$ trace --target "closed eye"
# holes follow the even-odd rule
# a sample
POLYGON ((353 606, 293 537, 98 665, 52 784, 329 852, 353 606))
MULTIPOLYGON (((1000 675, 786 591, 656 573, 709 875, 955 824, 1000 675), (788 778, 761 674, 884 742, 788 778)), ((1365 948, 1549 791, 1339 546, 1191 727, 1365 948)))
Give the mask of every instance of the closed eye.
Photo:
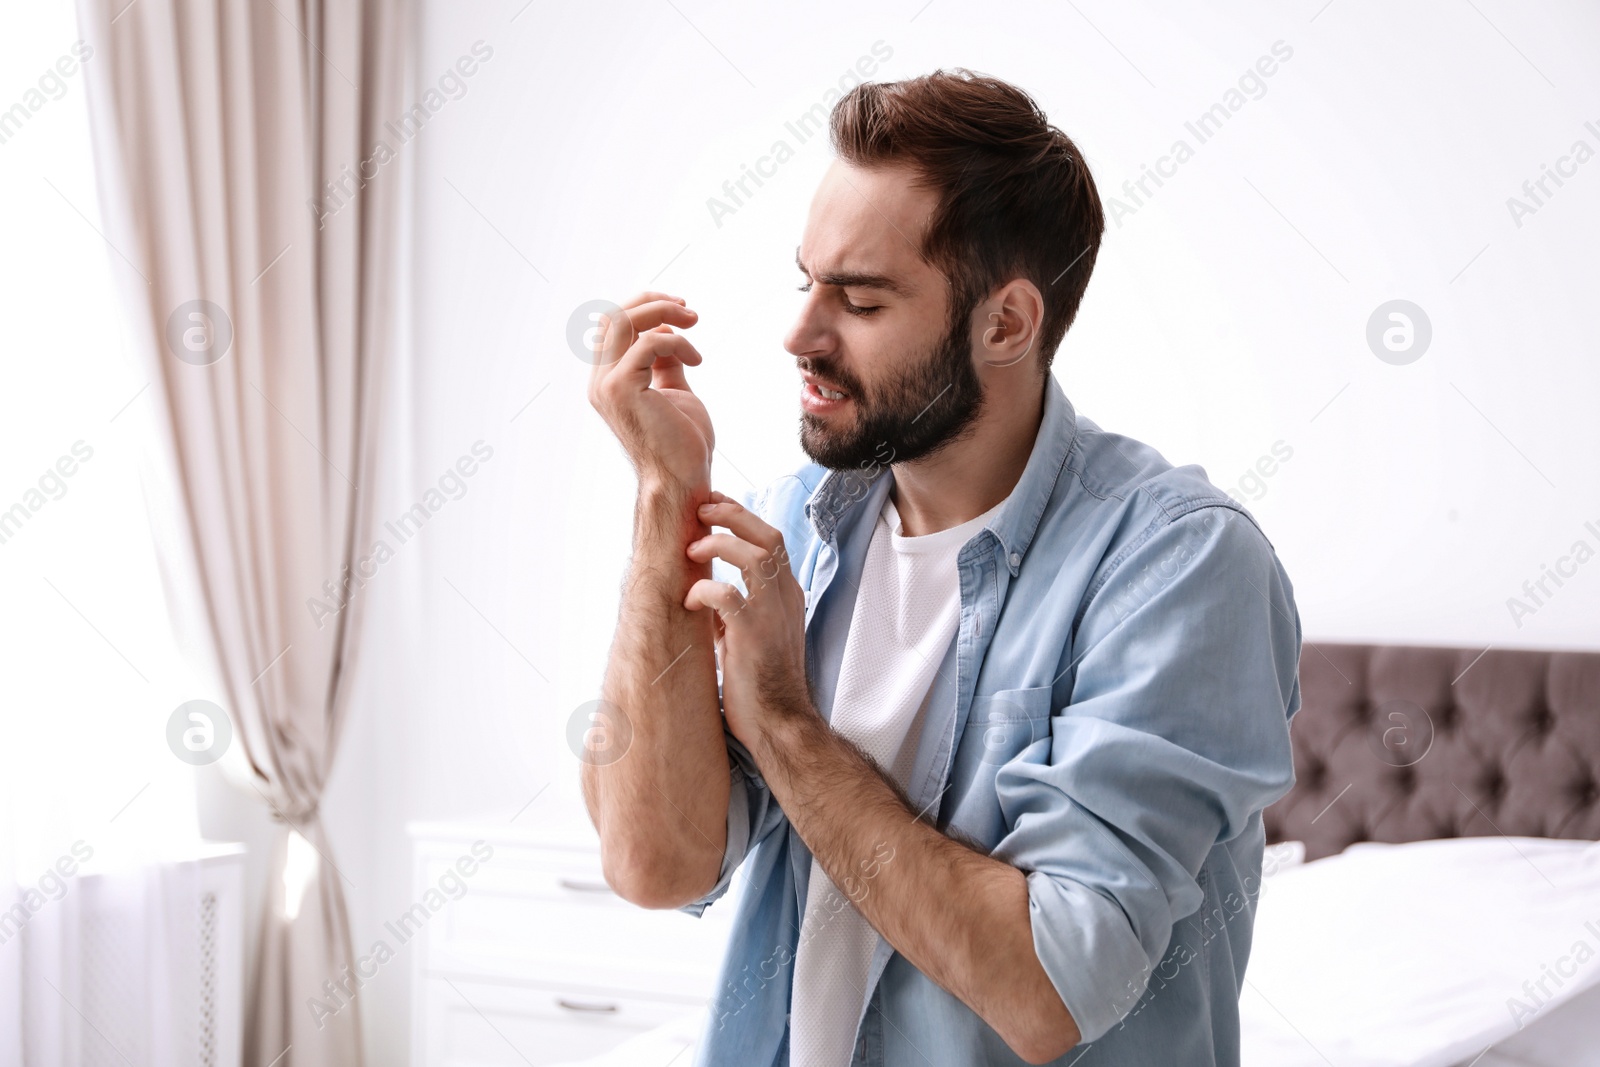
MULTIPOLYGON (((847 312, 859 316, 868 316, 881 309, 881 306, 856 305, 850 302, 841 290, 842 305, 847 312)), ((813 283, 808 282, 796 287, 798 292, 810 292, 813 283)))

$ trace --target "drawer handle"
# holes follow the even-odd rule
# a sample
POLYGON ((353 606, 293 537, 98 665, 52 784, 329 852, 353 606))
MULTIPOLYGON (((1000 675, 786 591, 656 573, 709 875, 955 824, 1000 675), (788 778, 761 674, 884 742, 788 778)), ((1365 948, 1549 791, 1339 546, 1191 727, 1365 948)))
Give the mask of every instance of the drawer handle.
POLYGON ((560 877, 557 884, 564 889, 585 892, 613 893, 611 888, 604 880, 591 880, 560 877))
POLYGON ((614 1002, 587 1002, 575 1001, 562 997, 557 997, 557 1004, 566 1010, 590 1013, 615 1013, 619 1011, 619 1006, 614 1002))

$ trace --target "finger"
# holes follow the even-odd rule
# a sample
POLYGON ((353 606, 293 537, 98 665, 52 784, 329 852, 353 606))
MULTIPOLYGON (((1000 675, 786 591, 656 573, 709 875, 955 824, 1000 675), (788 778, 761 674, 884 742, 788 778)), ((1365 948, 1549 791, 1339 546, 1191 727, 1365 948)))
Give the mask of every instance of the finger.
POLYGON ((693 392, 680 363, 675 361, 659 361, 652 365, 651 387, 655 389, 670 389, 693 392))
POLYGON ((650 331, 641 335, 619 365, 624 372, 634 368, 645 367, 664 361, 696 366, 703 362, 703 357, 687 337, 679 333, 650 331))
POLYGON ((630 300, 620 306, 624 309, 630 309, 655 300, 670 300, 681 304, 685 303, 684 299, 678 296, 656 291, 641 291, 633 296, 630 300))
POLYGON ((648 301, 634 307, 622 309, 628 324, 636 334, 654 330, 663 325, 687 328, 698 322, 698 313, 676 299, 664 298, 648 301))
POLYGON ((744 607, 745 599, 736 588, 729 584, 711 579, 698 579, 690 589, 685 599, 684 606, 686 610, 695 611, 708 607, 714 610, 724 619, 738 613, 744 607))
POLYGON ((756 570, 769 560, 771 554, 766 550, 730 534, 713 533, 689 543, 686 552, 691 559, 703 563, 715 558, 719 558, 745 572, 756 570))
POLYGON ((672 299, 658 299, 630 308, 621 310, 621 314, 600 314, 602 328, 597 334, 595 347, 592 352, 596 374, 604 367, 626 371, 635 368, 617 367, 622 363, 626 363, 636 343, 642 335, 658 332, 658 327, 667 326, 690 327, 698 321, 698 313, 672 299))
POLYGON ((621 376, 614 387, 628 391, 639 391, 651 387, 689 388, 682 371, 682 365, 699 365, 704 359, 687 337, 677 333, 649 331, 641 335, 620 359, 607 367, 596 366, 596 375, 621 376), (663 380, 657 381, 657 373, 664 375, 663 380))
POLYGON ((669 388, 692 391, 683 369, 685 365, 696 366, 703 362, 703 357, 687 338, 680 334, 672 333, 668 327, 661 327, 666 333, 647 333, 640 343, 649 345, 656 356, 650 366, 651 373, 650 386, 657 389, 669 388))
POLYGON ((784 547, 782 535, 773 527, 735 501, 723 495, 713 493, 713 500, 699 507, 698 516, 706 524, 726 527, 743 539, 773 552, 784 547))
MULTIPOLYGON (((688 338, 672 331, 670 327, 664 326, 657 330, 645 331, 637 336, 615 362, 612 370, 616 373, 638 377, 658 359, 672 359, 688 365, 699 365, 704 359, 688 338)), ((610 345, 609 339, 606 343, 609 351, 610 345)))

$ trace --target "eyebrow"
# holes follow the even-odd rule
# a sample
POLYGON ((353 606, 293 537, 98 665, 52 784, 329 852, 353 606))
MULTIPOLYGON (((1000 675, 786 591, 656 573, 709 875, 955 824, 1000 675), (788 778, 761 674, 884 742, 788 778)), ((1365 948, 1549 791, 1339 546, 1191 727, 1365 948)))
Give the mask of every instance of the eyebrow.
POLYGON ((814 275, 801 262, 798 245, 795 256, 796 266, 814 280, 838 287, 861 288, 885 291, 901 297, 908 297, 912 295, 911 287, 900 281, 887 275, 858 272, 824 272, 814 275))

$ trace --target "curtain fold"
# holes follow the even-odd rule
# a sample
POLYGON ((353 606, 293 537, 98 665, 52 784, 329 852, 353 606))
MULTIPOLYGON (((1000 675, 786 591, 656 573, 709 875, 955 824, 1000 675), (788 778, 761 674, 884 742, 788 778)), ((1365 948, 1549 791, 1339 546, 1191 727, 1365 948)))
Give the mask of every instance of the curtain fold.
POLYGON ((160 546, 180 636, 220 681, 257 796, 281 828, 269 871, 246 1021, 246 1067, 331 1067, 363 1064, 345 879, 321 822, 319 806, 348 712, 364 600, 355 594, 359 549, 373 542, 371 498, 383 374, 395 344, 400 176, 382 126, 402 112, 410 10, 403 0, 78 0, 80 26, 95 55, 84 65, 105 234, 165 431, 165 457, 185 537, 160 546))

